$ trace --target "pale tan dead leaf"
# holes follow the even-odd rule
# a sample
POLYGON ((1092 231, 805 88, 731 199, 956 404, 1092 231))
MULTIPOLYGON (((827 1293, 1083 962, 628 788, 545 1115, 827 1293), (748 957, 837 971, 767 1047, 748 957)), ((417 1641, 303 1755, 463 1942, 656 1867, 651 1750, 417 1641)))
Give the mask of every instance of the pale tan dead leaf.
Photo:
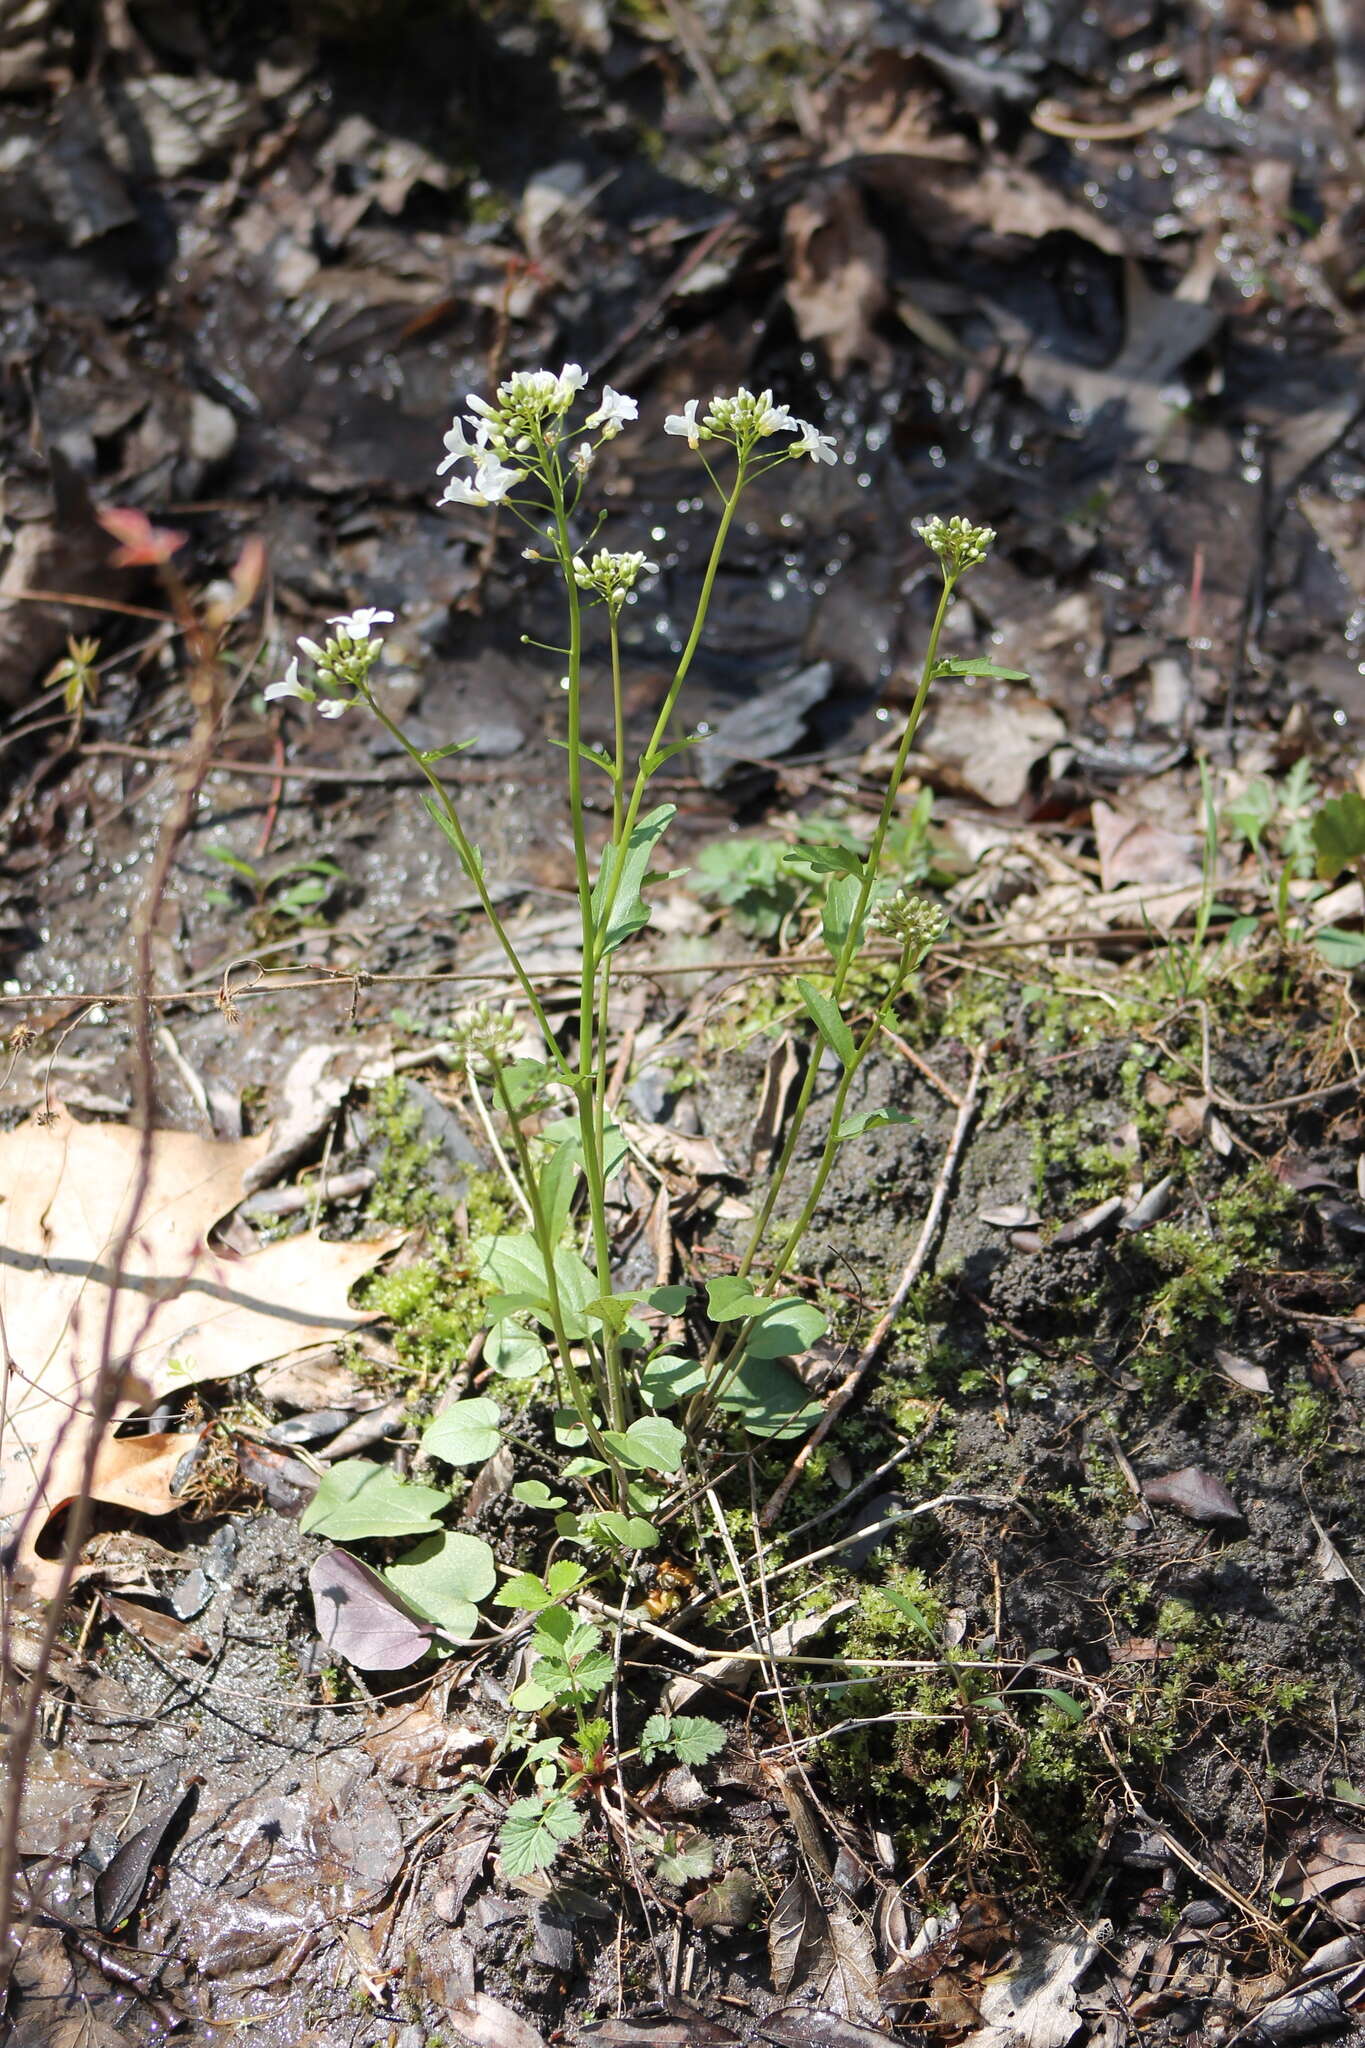
POLYGON ((1091 805, 1103 889, 1108 892, 1130 883, 1161 890, 1199 885, 1202 874, 1197 842, 1192 832, 1174 830, 1154 818, 1121 809, 1098 800, 1091 805))
MULTIPOLYGON (((208 1231, 242 1196, 244 1178, 267 1147, 264 1138, 225 1142, 169 1131, 154 1134, 149 1184, 134 1237, 118 1282, 108 1267, 137 1178, 139 1133, 124 1125, 80 1124, 63 1111, 47 1126, 32 1120, 0 1136, 0 1307, 5 1348, 5 1428, 0 1460, 0 1515, 18 1515, 38 1500, 29 1538, 74 1492, 83 1451, 81 1423, 88 1412, 112 1295, 112 1360, 126 1375, 118 1416, 187 1384, 231 1376, 351 1330, 370 1318, 348 1307, 349 1289, 400 1237, 350 1244, 324 1242, 311 1233, 269 1246, 245 1260, 208 1247, 208 1231)), ((192 1438, 117 1438, 101 1448, 95 1497, 164 1513, 169 1473, 192 1438)))
POLYGON ((996 808, 1008 808, 1020 802, 1027 791, 1034 763, 1066 739, 1066 726, 1058 714, 1024 689, 1003 687, 996 691, 974 690, 946 694, 933 710, 917 741, 917 752, 952 786, 966 790, 996 808))
POLYGON ((836 162, 856 157, 900 156, 967 163, 973 153, 966 136, 950 128, 945 121, 943 89, 929 65, 922 59, 885 48, 875 53, 859 77, 841 81, 821 99, 818 116, 820 131, 827 145, 826 160, 836 162))
POLYGON ((868 220, 862 196, 852 180, 838 179, 791 203, 784 217, 787 298, 801 339, 824 346, 834 376, 842 377, 854 361, 868 363, 875 380, 888 371, 892 354, 886 341, 874 332, 874 324, 887 305, 887 248, 883 236, 868 220))
POLYGON ((1012 1969, 985 1981, 978 2001, 982 2026, 968 2037, 962 2048, 1066 2048, 1084 2023, 1077 2009, 1077 1984, 1095 1955, 1100 1940, 1110 1932, 1102 1922, 1091 1934, 1082 1930, 1068 1940, 1043 1940, 1023 1951, 1012 1969))

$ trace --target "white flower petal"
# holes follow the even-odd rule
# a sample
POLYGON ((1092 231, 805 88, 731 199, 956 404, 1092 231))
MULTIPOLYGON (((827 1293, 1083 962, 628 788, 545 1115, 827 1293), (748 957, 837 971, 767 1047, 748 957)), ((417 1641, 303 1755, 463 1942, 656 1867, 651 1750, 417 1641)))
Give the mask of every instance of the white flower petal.
POLYGON ((339 628, 352 639, 361 640, 369 637, 371 626, 376 623, 393 623, 395 615, 390 611, 371 608, 360 608, 351 614, 329 619, 328 624, 339 628))
POLYGON ((480 507, 485 507, 489 501, 469 480, 463 477, 454 477, 447 482, 439 504, 462 504, 480 507))
POLYGON ((665 434, 686 437, 691 448, 698 447, 703 429, 698 423, 697 414, 700 401, 694 398, 687 402, 681 413, 668 416, 665 421, 665 434))
POLYGON ((264 697, 267 702, 287 698, 292 698, 312 703, 314 693, 301 685, 299 678, 299 664, 296 656, 289 663, 284 679, 271 684, 264 690, 264 697))
POLYGON ((638 418, 638 405, 635 400, 609 386, 604 386, 600 406, 586 419, 585 426, 589 428, 602 427, 609 438, 619 432, 622 425, 638 418))
POLYGON ((342 699, 324 699, 318 701, 317 707, 320 715, 329 718, 338 718, 350 707, 350 700, 342 699))

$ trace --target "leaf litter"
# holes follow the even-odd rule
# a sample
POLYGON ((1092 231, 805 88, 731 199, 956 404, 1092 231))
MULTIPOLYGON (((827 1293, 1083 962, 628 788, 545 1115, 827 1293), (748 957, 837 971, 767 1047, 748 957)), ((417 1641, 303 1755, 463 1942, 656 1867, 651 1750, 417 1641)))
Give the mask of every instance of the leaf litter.
MULTIPOLYGON (((247 1175, 266 1149, 262 1140, 218 1141, 166 1130, 153 1134, 147 1190, 122 1272, 112 1274, 106 1263, 123 1227, 138 1173, 140 1134, 125 1125, 84 1124, 59 1111, 50 1122, 32 1121, 0 1136, 0 1179, 11 1191, 0 1217, 5 1265, 0 1284, 7 1352, 5 1438, 0 1474, 0 1514, 28 1517, 24 1570, 35 1579, 52 1576, 34 1550, 46 1520, 71 1498, 85 1451, 83 1436, 108 1323, 109 1357, 122 1382, 116 1420, 204 1380, 225 1379, 362 1326, 368 1318, 349 1306, 350 1287, 401 1241, 401 1233, 361 1244, 332 1243, 308 1232, 239 1258, 213 1248, 211 1231, 241 1200, 247 1175)), ((99 1447, 94 1497, 154 1514, 175 1508, 174 1473, 196 1438, 157 1431, 148 1437, 112 1437, 99 1447)))

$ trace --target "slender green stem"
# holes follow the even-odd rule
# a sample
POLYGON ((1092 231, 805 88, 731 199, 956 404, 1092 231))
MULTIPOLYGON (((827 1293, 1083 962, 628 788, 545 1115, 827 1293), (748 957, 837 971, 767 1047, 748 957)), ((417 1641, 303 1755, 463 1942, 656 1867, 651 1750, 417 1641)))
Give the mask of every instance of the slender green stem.
POLYGON ((576 1413, 598 1458, 611 1470, 619 1492, 626 1486, 625 1476, 604 1440, 592 1413, 592 1405, 571 1354, 571 1347, 565 1324, 555 1261, 556 1248, 541 1198, 539 1182, 525 1136, 506 1089, 501 1064, 492 1057, 495 1088, 508 1115, 509 1126, 532 1213, 533 1232, 545 1269, 550 1320, 564 1377, 576 1413))
MULTIPOLYGON (((882 855, 914 738, 937 667, 939 641, 955 581, 946 576, 928 641, 919 687, 909 713, 865 860, 857 898, 846 934, 835 961, 832 992, 835 1002, 840 1001, 860 947, 869 899, 878 877, 882 855)), ((747 1277, 759 1252, 790 1168, 815 1088, 819 1067, 818 1057, 811 1056, 790 1120, 786 1138, 737 1272, 739 1277, 747 1277)))
POLYGON ((737 506, 750 474, 747 463, 741 458, 732 490, 725 500, 695 610, 692 626, 647 746, 641 756, 604 889, 604 900, 598 922, 599 933, 607 932, 619 890, 624 863, 624 853, 636 825, 647 787, 658 767, 655 758, 663 742, 702 635, 723 553, 737 506))
MULTIPOLYGON (((604 1298, 612 1291, 610 1235, 606 1218, 604 1154, 598 1100, 601 1089, 599 1074, 606 1058, 597 1027, 598 922, 588 852, 582 782, 582 609, 573 567, 574 552, 557 458, 546 471, 552 494, 558 551, 569 606, 568 693, 568 748, 570 805, 582 934, 580 983, 578 1068, 574 1084, 598 1289, 604 1298)), ((607 1327, 602 1336, 609 1427, 620 1430, 626 1426, 624 1387, 615 1334, 607 1327)))
MULTIPOLYGON (((844 1066, 834 1094, 829 1130, 803 1208, 791 1227, 773 1264, 767 1291, 775 1291, 817 1211, 840 1145, 839 1135, 853 1081, 880 1038, 883 1023, 908 979, 912 954, 909 945, 903 951, 890 987, 854 1051, 854 1058, 844 1066)), ((751 1323, 740 1322, 728 1355, 688 1409, 688 1427, 694 1431, 711 1411, 742 1364, 751 1323)), ((713 1356, 719 1356, 719 1347, 713 1344, 713 1356)))
POLYGON ((483 911, 502 948, 539 1027, 548 1054, 560 1070, 562 1078, 572 1083, 575 1074, 561 1051, 538 994, 525 971, 488 890, 477 851, 465 833, 449 791, 430 764, 371 694, 367 700, 373 713, 424 776, 443 809, 462 868, 475 889, 483 911))
POLYGON ((615 772, 613 784, 613 843, 619 845, 622 836, 624 789, 626 766, 626 740, 619 626, 619 614, 615 608, 609 608, 610 651, 615 741, 615 772))

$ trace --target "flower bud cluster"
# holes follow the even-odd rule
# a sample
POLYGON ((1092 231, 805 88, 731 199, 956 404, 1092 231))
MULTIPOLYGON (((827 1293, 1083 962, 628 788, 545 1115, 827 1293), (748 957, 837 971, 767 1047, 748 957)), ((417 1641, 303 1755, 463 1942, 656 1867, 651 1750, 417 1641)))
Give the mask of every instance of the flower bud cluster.
POLYGON ((456 1013, 447 1032, 448 1041, 454 1052, 467 1063, 479 1066, 489 1063, 505 1064, 510 1058, 520 1038, 521 1028, 514 1011, 509 1008, 496 1011, 485 1001, 456 1013))
POLYGON ((369 675, 383 650, 384 639, 371 637, 371 627, 377 623, 393 623, 394 613, 384 610, 365 608, 327 621, 337 631, 322 645, 303 635, 297 641, 300 654, 315 666, 311 685, 301 682, 299 655, 291 659, 284 679, 268 686, 264 693, 266 701, 290 698, 317 705, 320 716, 338 718, 368 690, 369 675))
POLYGON ((819 432, 813 425, 794 416, 787 407, 775 403, 770 389, 756 394, 742 387, 733 397, 713 396, 704 414, 700 398, 688 401, 681 412, 666 417, 665 433, 686 439, 693 450, 709 439, 724 442, 745 456, 761 441, 784 431, 798 436, 782 453, 787 456, 806 455, 817 462, 833 463, 838 459, 833 437, 819 432))
POLYGON ((909 953, 911 966, 917 966, 948 928, 948 917, 941 907, 904 890, 900 890, 876 907, 871 918, 872 928, 888 936, 897 938, 909 953))
POLYGON ((642 552, 611 552, 603 550, 598 552, 589 560, 580 555, 573 557, 572 568, 575 581, 579 588, 604 602, 613 618, 617 616, 642 574, 653 575, 658 573, 658 564, 648 561, 642 552))
MULTIPOLYGON (((440 502, 482 506, 500 502, 541 463, 566 430, 566 419, 587 379, 578 364, 565 364, 558 374, 547 370, 519 371, 499 385, 492 402, 470 393, 464 418, 456 417, 444 438, 446 453, 436 472, 441 476, 462 460, 473 464, 473 474, 452 476, 440 502)), ((639 411, 635 400, 606 385, 600 403, 583 424, 602 440, 614 439, 639 411)), ((584 441, 570 459, 581 476, 590 467, 596 444, 584 441)))
POLYGON ((917 529, 922 540, 940 560, 947 575, 953 579, 985 560, 996 537, 995 529, 985 526, 974 526, 959 514, 945 520, 936 516, 919 523, 917 529))

